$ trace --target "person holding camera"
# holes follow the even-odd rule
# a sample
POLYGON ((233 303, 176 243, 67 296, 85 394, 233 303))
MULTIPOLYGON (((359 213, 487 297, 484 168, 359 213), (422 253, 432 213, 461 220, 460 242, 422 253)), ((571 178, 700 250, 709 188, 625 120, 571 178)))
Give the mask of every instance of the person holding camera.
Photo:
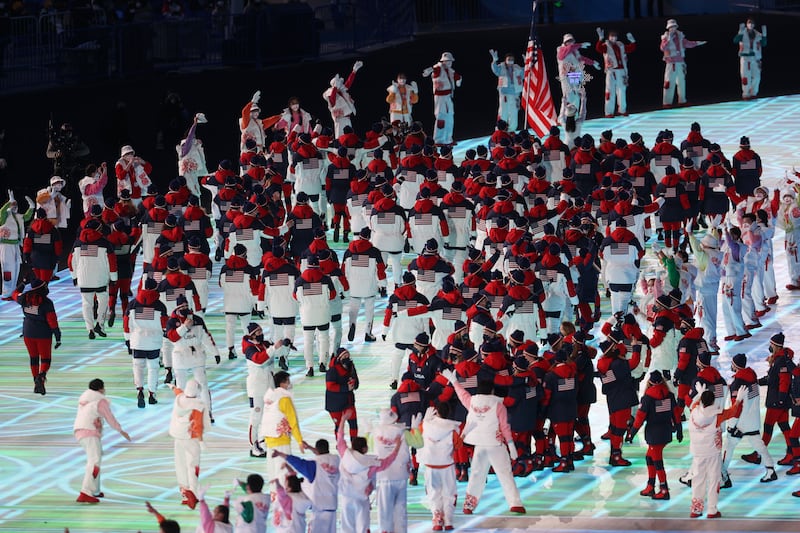
POLYGON ((68 123, 63 123, 59 129, 50 128, 48 145, 46 151, 47 158, 53 160, 53 174, 64 177, 67 181, 72 177, 78 177, 85 158, 90 154, 90 149, 79 137, 75 135, 72 125, 68 123))

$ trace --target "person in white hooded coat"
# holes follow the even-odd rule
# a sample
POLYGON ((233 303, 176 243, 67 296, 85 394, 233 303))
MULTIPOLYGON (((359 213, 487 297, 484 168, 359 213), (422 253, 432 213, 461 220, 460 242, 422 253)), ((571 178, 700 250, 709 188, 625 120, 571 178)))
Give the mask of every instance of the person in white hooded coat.
POLYGON ((425 489, 427 506, 431 509, 433 530, 453 530, 453 518, 457 493, 455 466, 453 461, 454 443, 459 437, 460 421, 448 419, 450 407, 448 403, 441 403, 434 407, 429 407, 426 411, 422 426, 422 434, 424 445, 417 455, 418 462, 425 466, 425 489))
POLYGON ((507 410, 503 403, 503 399, 493 394, 493 382, 479 381, 476 394, 470 394, 456 378, 455 372, 448 369, 441 373, 453 385, 459 400, 468 412, 462 435, 465 443, 473 445, 474 449, 471 468, 463 509, 464 514, 472 514, 476 508, 485 486, 489 468, 493 468, 511 512, 522 514, 526 513, 512 474, 511 461, 517 459, 517 453, 507 416, 507 410))
POLYGON ((183 176, 186 180, 186 184, 191 194, 201 198, 200 178, 209 175, 206 165, 206 160, 202 142, 196 138, 196 129, 198 124, 203 124, 207 123, 206 116, 202 113, 197 113, 194 118, 191 126, 185 138, 176 146, 176 150, 178 158, 178 175, 183 176))
POLYGON ((169 434, 174 440, 174 461, 177 480, 182 495, 184 499, 182 503, 193 509, 196 505, 199 486, 199 478, 201 450, 204 446, 203 439, 205 430, 210 427, 211 421, 209 411, 201 396, 208 396, 203 392, 204 387, 195 379, 189 379, 183 388, 170 384, 175 396, 169 430, 169 434))
MULTIPOLYGON (((408 445, 403 445, 396 454, 395 458, 386 468, 377 473, 376 477, 379 530, 386 533, 399 533, 407 531, 407 490, 411 458, 408 445)), ((395 453, 397 439, 401 438, 404 442, 416 448, 422 445, 419 429, 421 414, 412 416, 410 429, 403 423, 398 423, 397 414, 390 408, 380 409, 378 424, 374 426, 368 438, 372 443, 373 451, 380 460, 395 453)))
POLYGON ((100 379, 93 379, 89 384, 89 388, 82 393, 78 401, 78 410, 73 427, 74 435, 86 453, 87 457, 85 472, 81 487, 81 491, 77 501, 83 503, 98 503, 103 494, 100 490, 100 478, 102 450, 101 442, 103 419, 127 440, 131 440, 129 434, 123 430, 111 411, 109 401, 105 395, 104 382, 100 379))
POLYGON ((345 422, 350 418, 350 412, 345 412, 342 417, 337 434, 337 450, 341 459, 340 466, 339 494, 341 499, 342 515, 341 530, 354 533, 367 533, 370 529, 370 494, 373 488, 372 481, 377 473, 389 467, 395 460, 399 452, 404 446, 403 439, 399 436, 394 439, 395 446, 393 452, 382 459, 368 453, 367 440, 363 437, 355 437, 351 439, 352 447, 348 449, 344 436, 345 422))
POLYGON ((337 74, 330 80, 330 86, 323 94, 323 98, 327 103, 335 129, 334 134, 338 139, 343 133, 343 129, 347 126, 351 126, 351 117, 356 114, 356 108, 352 97, 349 91, 355 79, 356 73, 363 65, 363 61, 356 61, 349 75, 345 81, 337 74))

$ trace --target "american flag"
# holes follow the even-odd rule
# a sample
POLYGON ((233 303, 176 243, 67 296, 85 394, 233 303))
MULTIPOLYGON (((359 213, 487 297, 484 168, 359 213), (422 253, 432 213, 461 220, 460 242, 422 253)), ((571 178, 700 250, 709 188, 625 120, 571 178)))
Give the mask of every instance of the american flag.
POLYGON ((237 240, 253 240, 253 228, 237 228, 236 231, 237 240))
POLYGON ((575 378, 571 377, 569 378, 562 378, 558 379, 557 387, 557 391, 560 392, 570 391, 575 389, 575 378))
POLYGON ((147 233, 151 235, 160 235, 164 225, 163 222, 156 222, 152 221, 147 223, 147 233))
POLYGON ((33 240, 34 244, 51 244, 51 234, 47 233, 49 234, 39 234, 35 235, 33 240))
POLYGON ((747 386, 748 391, 747 394, 747 398, 750 399, 758 398, 759 396, 759 387, 757 383, 754 383, 747 386))
POLYGON ((39 305, 27 305, 23 307, 23 310, 24 314, 33 315, 38 315, 39 313, 39 305))
POLYGON ((670 398, 656 400, 655 405, 655 413, 661 413, 668 412, 672 411, 672 402, 670 398))
POLYGON ((289 275, 286 273, 274 273, 269 275, 269 284, 271 287, 282 286, 289 286, 289 275))
MULTIPOLYGON (((536 32, 536 24, 532 21, 525 59, 522 99, 522 106, 525 111, 527 125, 533 129, 538 136, 543 137, 548 134, 551 126, 556 123, 556 114, 548 80, 542 50, 536 32)), ((533 8, 535 12, 537 2, 533 1, 533 8)))
POLYGON ((368 268, 370 263, 370 256, 366 254, 355 254, 351 256, 351 266, 353 267, 368 268))
POLYGON ((242 283, 244 280, 244 271, 240 270, 228 270, 225 274, 225 281, 229 283, 242 283))
POLYGON ((181 287, 177 287, 175 288, 170 288, 165 291, 167 301, 177 301, 178 297, 186 293, 185 289, 181 287))
POLYGON ((414 219, 416 225, 432 225, 432 220, 431 213, 416 213, 414 219))
POLYGON ((189 268, 187 272, 191 278, 191 279, 196 280, 207 280, 208 270, 202 267, 200 268, 189 268))
POLYGON ((137 307, 134 314, 135 318, 141 320, 154 320, 154 308, 150 307, 137 307))
POLYGON ((627 243, 612 243, 610 246, 612 255, 626 255, 629 253, 629 249, 630 245, 627 243))
POLYGON ((411 392, 401 396, 400 400, 401 404, 415 402, 420 402, 421 400, 419 392, 411 392))
POLYGON ((722 383, 717 383, 713 385, 713 390, 715 398, 722 398, 724 395, 724 384, 722 383))
POLYGON ((532 314, 534 311, 534 303, 531 301, 519 301, 515 303, 515 314, 532 314))
POLYGON ((606 373, 602 374, 601 379, 602 384, 607 384, 616 381, 616 376, 613 370, 614 369, 609 369, 606 373))
POLYGON ((446 320, 453 320, 451 321, 460 320, 463 318, 463 312, 460 308, 456 307, 446 307, 442 309, 442 318, 446 320))
POLYGON ((433 270, 418 269, 416 275, 417 281, 432 283, 436 281, 435 278, 436 272, 433 270))
POLYGON ((377 214, 377 224, 395 224, 395 213, 391 212, 381 212, 377 214))
POLYGON ((93 244, 82 244, 79 255, 82 257, 98 257, 98 246, 93 244))
POLYGON ((195 232, 200 231, 200 227, 201 223, 200 220, 188 220, 190 221, 185 221, 184 226, 184 231, 187 232, 195 232))
POLYGON ((458 380, 465 389, 476 388, 478 383, 477 376, 471 376, 466 378, 458 377, 458 380))
POLYGON ((404 181, 405 181, 412 183, 416 183, 417 181, 417 172, 412 170, 406 170, 404 176, 404 181))
POLYGON ((298 219, 295 219, 295 230, 309 230, 313 229, 313 220, 310 218, 302 218, 298 219))
POLYGON ((318 295, 322 295, 322 283, 314 282, 316 283, 303 283, 303 295, 306 296, 318 295))
POLYGON ((529 400, 537 397, 537 389, 534 387, 527 387, 526 390, 525 399, 529 400))
POLYGON ((333 174, 333 179, 338 180, 349 180, 349 169, 345 168, 343 169, 334 169, 333 174))

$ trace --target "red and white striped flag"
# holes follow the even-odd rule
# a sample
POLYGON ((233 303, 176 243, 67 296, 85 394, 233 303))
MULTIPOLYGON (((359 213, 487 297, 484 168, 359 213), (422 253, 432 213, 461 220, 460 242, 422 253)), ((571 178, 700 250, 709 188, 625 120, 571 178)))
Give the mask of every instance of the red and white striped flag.
MULTIPOLYGON (((532 23, 525 57, 522 99, 521 105, 525 111, 526 123, 539 137, 543 137, 549 133, 550 127, 556 123, 556 114, 548 80, 542 52, 536 33, 535 24, 532 23)), ((534 12, 536 8, 536 2, 534 2, 534 12)))

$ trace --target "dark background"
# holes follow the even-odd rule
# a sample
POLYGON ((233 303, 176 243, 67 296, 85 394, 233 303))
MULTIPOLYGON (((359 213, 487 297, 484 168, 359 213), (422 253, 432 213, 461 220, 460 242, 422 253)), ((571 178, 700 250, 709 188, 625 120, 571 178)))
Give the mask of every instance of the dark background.
MULTIPOLYGON (((528 21, 520 20, 521 27, 491 30, 454 32, 422 36, 412 42, 333 61, 303 62, 255 71, 227 69, 190 73, 160 75, 120 81, 64 87, 3 97, 0 101, 0 128, 6 128, 6 151, 10 166, 2 178, 2 197, 7 187, 28 195, 47 184, 53 168, 45 156, 48 120, 52 114, 55 124, 70 122, 92 150, 91 161, 115 164, 122 144, 132 144, 137 153, 154 164, 153 178, 162 187, 177 174, 175 143, 179 141, 195 112, 204 112, 210 122, 198 128, 198 135, 203 141, 210 171, 222 159, 238 158, 238 115, 255 90, 261 89, 262 117, 282 111, 289 96, 299 96, 303 107, 329 125, 330 117, 321 95, 336 72, 346 77, 355 58, 365 61, 351 91, 359 112, 353 124, 360 135, 375 121, 386 114, 385 88, 400 70, 407 73, 409 81, 416 80, 422 94, 413 114, 429 131, 433 118, 430 80, 422 77, 422 69, 435 63, 443 51, 453 52, 456 69, 465 79, 455 98, 455 139, 463 139, 491 133, 497 106, 496 78, 491 74, 489 48, 516 53, 518 64, 522 64, 529 30, 528 21), (185 118, 161 151, 155 148, 161 103, 168 92, 178 92, 185 107, 185 118)), ((708 45, 687 51, 687 93, 693 105, 741 98, 736 47, 732 41, 745 15, 679 16, 680 28, 690 40, 708 40, 708 45)), ((604 25, 606 30, 617 29, 622 37, 630 30, 637 39, 638 50, 629 56, 630 84, 628 92, 629 112, 639 112, 660 108, 663 64, 658 46, 666 19, 645 19, 604 25)), ((797 18, 789 16, 757 16, 757 25, 768 24, 768 38, 760 96, 794 93, 800 88, 794 62, 797 18)), ((555 104, 559 103, 555 50, 564 32, 572 32, 578 41, 596 42, 595 23, 545 26, 539 28, 555 104)), ((596 76, 589 86, 588 117, 602 115, 603 73, 591 70, 596 76)), ((601 61, 592 47, 585 54, 601 61)))

